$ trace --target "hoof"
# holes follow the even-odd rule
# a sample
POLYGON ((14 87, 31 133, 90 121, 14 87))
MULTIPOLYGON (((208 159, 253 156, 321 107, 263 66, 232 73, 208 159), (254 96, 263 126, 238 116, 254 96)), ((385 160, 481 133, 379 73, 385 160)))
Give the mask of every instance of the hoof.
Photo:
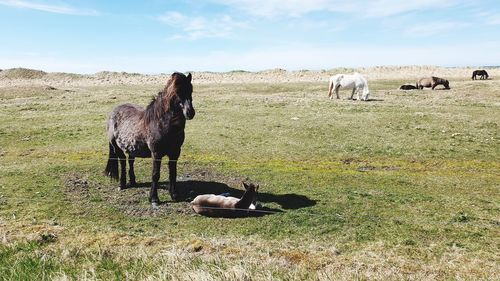
POLYGON ((151 205, 153 209, 158 209, 160 205, 160 202, 151 202, 151 205))
POLYGON ((154 198, 150 197, 148 197, 148 201, 153 204, 160 204, 160 201, 158 197, 154 198))
POLYGON ((180 200, 180 196, 176 193, 171 193, 170 195, 172 200, 175 202, 178 202, 180 200))
POLYGON ((137 186, 137 183, 135 182, 131 182, 127 183, 127 184, 125 188, 132 188, 137 186))
POLYGON ((175 187, 171 186, 169 188, 169 193, 171 197, 171 199, 175 202, 179 202, 181 198, 179 197, 181 197, 178 191, 175 187))
POLYGON ((123 190, 127 189, 127 185, 120 185, 119 188, 120 191, 123 190))

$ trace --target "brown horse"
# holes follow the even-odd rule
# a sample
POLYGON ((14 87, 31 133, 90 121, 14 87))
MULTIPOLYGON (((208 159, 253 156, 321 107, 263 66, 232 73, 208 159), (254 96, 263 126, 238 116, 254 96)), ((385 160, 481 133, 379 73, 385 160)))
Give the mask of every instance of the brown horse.
POLYGON ((438 77, 430 76, 432 77, 422 78, 418 81, 417 80, 416 86, 418 89, 422 89, 425 87, 431 87, 433 91, 437 85, 442 85, 446 88, 444 89, 450 89, 449 85, 449 81, 438 77))
POLYGON ((120 162, 121 170, 119 181, 119 189, 124 189, 128 186, 132 187, 136 185, 134 166, 135 157, 153 157, 152 183, 149 195, 149 201, 155 206, 160 203, 157 190, 160 174, 161 160, 165 155, 169 157, 169 192, 172 199, 177 201, 176 185, 177 163, 185 137, 184 130, 186 121, 191 119, 196 115, 192 103, 192 94, 193 88, 191 83, 192 77, 190 73, 186 76, 181 73, 173 73, 167 83, 166 87, 151 102, 146 108, 130 104, 123 104, 116 107, 109 115, 107 123, 107 132, 109 140, 109 157, 104 174, 118 181, 118 162, 120 162), (130 183, 126 184, 126 152, 128 155, 130 183))
POLYGON ((490 78, 489 77, 488 72, 487 74, 486 70, 474 70, 472 76, 472 80, 476 80, 478 78, 475 76, 480 76, 480 78, 481 80, 486 79, 490 78))
POLYGON ((233 217, 244 216, 248 214, 248 210, 255 210, 255 199, 260 185, 248 184, 242 183, 246 191, 240 199, 233 197, 226 197, 221 195, 207 194, 199 195, 192 200, 191 204, 194 211, 201 215, 215 217, 233 217))

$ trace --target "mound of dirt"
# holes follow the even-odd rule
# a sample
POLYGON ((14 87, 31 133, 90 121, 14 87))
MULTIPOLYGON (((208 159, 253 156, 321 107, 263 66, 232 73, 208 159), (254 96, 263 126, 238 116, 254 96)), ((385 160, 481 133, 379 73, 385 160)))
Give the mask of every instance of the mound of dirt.
POLYGON ((48 73, 43 77, 49 80, 53 80, 70 81, 74 80, 83 79, 88 76, 86 75, 70 73, 56 72, 52 72, 54 73, 48 73))
POLYGON ((1 78, 14 79, 36 79, 43 78, 47 73, 43 71, 24 68, 11 68, 13 69, 8 69, 0 72, 0 76, 1 78))
POLYGON ((145 75, 137 73, 119 72, 105 71, 101 71, 94 74, 94 77, 101 78, 125 78, 141 76, 145 76, 145 75))

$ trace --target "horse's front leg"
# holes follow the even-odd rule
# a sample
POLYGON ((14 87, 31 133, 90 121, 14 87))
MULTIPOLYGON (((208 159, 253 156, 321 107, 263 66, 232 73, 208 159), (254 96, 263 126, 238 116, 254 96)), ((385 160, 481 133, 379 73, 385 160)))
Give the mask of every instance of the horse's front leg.
POLYGON ((354 95, 356 91, 356 90, 355 86, 352 90, 352 93, 349 99, 352 100, 353 100, 354 95))
POLYGON ((158 155, 154 154, 152 154, 153 160, 152 181, 151 189, 150 192, 149 196, 149 200, 155 208, 155 206, 157 206, 160 202, 158 195, 158 184, 160 176, 161 160, 161 159, 158 155))
POLYGON ((171 197, 173 201, 177 201, 179 200, 179 196, 176 190, 176 184, 177 168, 177 164, 178 156, 174 156, 176 157, 169 157, 169 161, 168 165, 169 169, 169 192, 171 197))
POLYGON ((339 87, 338 85, 335 89, 336 97, 338 99, 340 99, 339 94, 340 85, 339 87))
POLYGON ((360 101, 365 99, 362 97, 362 91, 364 91, 364 88, 359 88, 357 91, 357 100, 360 101))

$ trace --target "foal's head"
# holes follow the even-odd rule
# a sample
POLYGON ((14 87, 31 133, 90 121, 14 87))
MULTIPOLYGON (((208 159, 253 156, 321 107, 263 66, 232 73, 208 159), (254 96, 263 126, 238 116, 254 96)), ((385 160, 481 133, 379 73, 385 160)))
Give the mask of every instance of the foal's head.
POLYGON ((187 120, 191 120, 195 116, 195 112, 194 108, 192 104, 192 96, 193 88, 191 83, 192 77, 190 72, 187 76, 181 73, 175 72, 171 76, 166 86, 164 91, 167 96, 170 97, 170 104, 167 106, 174 110, 182 110, 183 115, 187 120))
POLYGON ((252 183, 248 183, 242 182, 242 184, 245 189, 245 195, 249 195, 251 199, 251 203, 255 205, 256 203, 256 199, 259 187, 258 183, 257 185, 256 185, 252 183))

